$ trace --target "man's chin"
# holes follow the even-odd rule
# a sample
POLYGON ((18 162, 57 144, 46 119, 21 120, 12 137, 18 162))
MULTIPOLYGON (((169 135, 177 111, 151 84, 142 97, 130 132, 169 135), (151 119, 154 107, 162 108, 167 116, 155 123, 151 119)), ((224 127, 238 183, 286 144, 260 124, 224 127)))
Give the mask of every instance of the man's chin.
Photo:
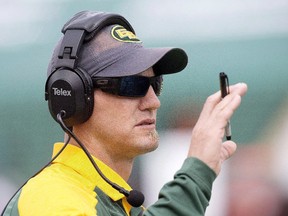
POLYGON ((157 131, 155 130, 150 132, 149 131, 149 135, 151 142, 155 142, 153 143, 157 144, 158 147, 159 137, 159 135, 157 131))
POLYGON ((146 145, 147 149, 146 147, 146 153, 151 152, 157 149, 159 145, 159 136, 156 130, 154 131, 149 132, 149 139, 148 143, 150 143, 146 145))

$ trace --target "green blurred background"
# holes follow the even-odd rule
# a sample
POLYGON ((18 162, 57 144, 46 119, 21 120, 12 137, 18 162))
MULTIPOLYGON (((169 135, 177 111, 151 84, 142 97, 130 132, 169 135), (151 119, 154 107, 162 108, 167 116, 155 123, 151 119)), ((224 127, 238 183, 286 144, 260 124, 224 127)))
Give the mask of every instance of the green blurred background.
POLYGON ((97 0, 56 0, 21 0, 0 1, 0 62, 1 68, 0 91, 0 179, 5 180, 1 187, 2 191, 5 184, 10 185, 12 189, 7 192, 8 195, 41 167, 50 160, 53 142, 63 140, 63 133, 58 125, 51 118, 44 97, 44 86, 46 79, 46 69, 53 47, 61 35, 60 28, 75 13, 81 10, 107 11, 119 13, 129 20, 139 38, 143 40, 145 46, 175 46, 185 48, 189 57, 189 65, 181 74, 165 76, 164 92, 161 96, 162 105, 158 115, 158 127, 160 131, 183 126, 190 126, 186 119, 197 117, 206 97, 219 89, 218 73, 224 71, 228 74, 230 83, 245 82, 249 85, 249 92, 243 100, 242 105, 233 117, 232 122, 234 140, 241 145, 248 145, 260 139, 264 136, 270 121, 276 116, 278 110, 287 98, 288 66, 288 2, 283 0, 257 0, 233 1, 221 0, 217 1, 209 0, 196 1, 190 0, 167 1, 97 0))

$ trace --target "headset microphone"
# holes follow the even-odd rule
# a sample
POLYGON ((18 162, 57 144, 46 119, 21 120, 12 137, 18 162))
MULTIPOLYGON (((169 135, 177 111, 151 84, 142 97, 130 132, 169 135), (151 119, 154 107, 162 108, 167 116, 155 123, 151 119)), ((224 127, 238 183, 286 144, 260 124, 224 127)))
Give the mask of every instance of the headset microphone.
POLYGON ((65 124, 62 118, 65 117, 66 113, 63 109, 61 112, 57 114, 57 121, 65 132, 77 142, 84 152, 92 164, 95 169, 101 177, 104 180, 115 189, 119 191, 120 193, 124 194, 127 199, 127 201, 131 206, 136 207, 140 207, 144 202, 145 198, 143 194, 139 191, 135 190, 128 191, 115 183, 114 183, 107 178, 102 172, 84 145, 77 137, 65 124))
POLYGON ((128 196, 124 195, 127 197, 127 201, 130 205, 134 207, 138 207, 142 205, 144 202, 145 198, 143 194, 139 191, 135 190, 132 190, 130 191, 128 196))

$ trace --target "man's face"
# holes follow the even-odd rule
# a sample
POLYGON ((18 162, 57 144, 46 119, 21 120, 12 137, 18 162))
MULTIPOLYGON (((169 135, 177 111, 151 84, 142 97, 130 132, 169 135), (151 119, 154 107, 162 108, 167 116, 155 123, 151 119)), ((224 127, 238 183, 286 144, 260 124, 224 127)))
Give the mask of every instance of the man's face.
MULTIPOLYGON (((122 97, 103 92, 100 90, 95 90, 95 98, 93 114, 89 120, 89 127, 87 127, 89 131, 97 143, 101 143, 106 152, 114 157, 120 157, 133 158, 138 155, 155 150, 158 146, 158 135, 156 129, 156 116, 157 110, 160 106, 160 102, 158 98, 155 94, 153 88, 150 86, 147 94, 143 97, 136 98, 122 97)), ((153 68, 151 68, 139 74, 148 77, 154 76, 153 68)))

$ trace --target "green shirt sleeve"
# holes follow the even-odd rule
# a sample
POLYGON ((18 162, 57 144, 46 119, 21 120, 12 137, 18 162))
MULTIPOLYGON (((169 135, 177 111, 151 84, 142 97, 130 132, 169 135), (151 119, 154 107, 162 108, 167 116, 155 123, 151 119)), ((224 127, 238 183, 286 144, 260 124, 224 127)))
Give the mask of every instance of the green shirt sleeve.
POLYGON ((199 216, 203 216, 208 205, 210 200, 213 181, 215 180, 216 176, 215 172, 199 159, 190 157, 186 159, 183 164, 181 169, 174 175, 174 180, 164 185, 159 194, 159 198, 157 202, 150 206, 143 214, 143 216, 184 216, 188 215, 199 216))

